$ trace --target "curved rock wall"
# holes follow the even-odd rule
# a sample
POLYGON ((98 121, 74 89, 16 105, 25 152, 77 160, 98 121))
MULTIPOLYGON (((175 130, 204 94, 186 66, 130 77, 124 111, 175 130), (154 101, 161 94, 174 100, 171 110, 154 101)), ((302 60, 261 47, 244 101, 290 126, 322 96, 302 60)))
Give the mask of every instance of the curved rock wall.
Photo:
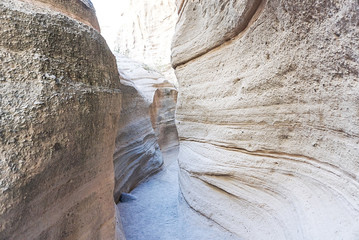
POLYGON ((359 9, 358 2, 354 0, 326 1, 237 1, 233 0, 204 2, 198 0, 183 2, 173 45, 173 61, 180 84, 180 95, 177 109, 178 127, 181 144, 180 155, 180 185, 185 198, 192 207, 244 239, 357 239, 359 235, 359 94, 359 50, 359 9))
POLYGON ((118 202, 122 192, 128 192, 138 185, 141 181, 160 169, 163 163, 163 157, 161 149, 166 150, 171 146, 175 151, 178 147, 178 140, 176 127, 174 121, 175 102, 176 98, 167 97, 164 105, 157 105, 153 111, 153 102, 163 101, 158 99, 156 91, 160 91, 169 92, 169 96, 176 95, 177 92, 172 84, 168 83, 161 74, 151 69, 147 66, 123 56, 117 56, 117 62, 123 90, 123 106, 116 141, 116 146, 114 155, 115 177, 115 189, 114 193, 115 201, 118 202), (163 125, 160 130, 154 130, 151 119, 158 119, 160 114, 165 117, 163 125), (171 138, 172 137, 171 133, 175 133, 175 137, 171 138), (162 131, 164 127, 168 131, 162 131), (156 116, 151 116, 151 114, 156 114, 156 116))
MULTIPOLYGON (((14 0, 2 0, 0 4, 0 94, 0 239, 16 240, 21 239, 113 239, 115 235, 115 211, 113 199, 113 151, 121 105, 120 83, 115 60, 102 37, 92 28, 41 4, 36 4, 14 0)), ((82 4, 82 2, 66 1, 64 8, 71 8, 72 4, 82 4)), ((88 15, 94 14, 90 8, 88 15)))
POLYGON ((96 30, 100 32, 100 29, 95 10, 93 5, 90 0, 21 0, 19 1, 27 2, 38 5, 38 6, 51 9, 62 13, 68 16, 95 28, 96 30))

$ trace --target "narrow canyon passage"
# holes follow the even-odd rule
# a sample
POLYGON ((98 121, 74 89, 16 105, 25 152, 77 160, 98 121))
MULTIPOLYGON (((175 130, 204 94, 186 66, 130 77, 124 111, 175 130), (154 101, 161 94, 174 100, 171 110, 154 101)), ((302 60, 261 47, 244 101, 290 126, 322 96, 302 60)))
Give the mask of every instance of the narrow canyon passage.
POLYGON ((225 230, 214 222, 199 214, 190 208, 183 198, 179 190, 178 175, 178 163, 173 157, 164 170, 154 175, 134 189, 130 194, 136 199, 118 203, 117 205, 120 211, 122 219, 122 223, 127 240, 174 240, 178 239, 195 240, 238 240, 239 238, 225 230))
POLYGON ((111 3, 99 0, 0 0, 0 240, 238 240, 359 240, 359 2, 355 0, 292 0, 226 0, 220 1, 190 0, 115 0, 111 3))

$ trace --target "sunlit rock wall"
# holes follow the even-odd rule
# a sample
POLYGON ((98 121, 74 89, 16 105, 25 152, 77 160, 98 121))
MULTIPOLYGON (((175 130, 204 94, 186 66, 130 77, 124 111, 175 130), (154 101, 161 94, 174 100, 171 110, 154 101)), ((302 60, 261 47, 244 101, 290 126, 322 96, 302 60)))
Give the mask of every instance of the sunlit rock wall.
POLYGON ((118 33, 115 45, 115 50, 127 56, 140 62, 146 63, 150 67, 159 71, 172 83, 176 85, 177 81, 170 63, 171 49, 171 43, 174 32, 177 19, 177 12, 175 2, 171 0, 151 1, 153 0, 131 0, 124 2, 118 13, 121 17, 116 24, 117 24, 118 33))
MULTIPOLYGON (((64 14, 63 9, 80 6, 84 2, 76 1, 56 2, 57 7, 49 7, 50 1, 31 1, 1 0, 0 5, 0 97, 1 101, 0 110, 0 239, 14 240, 25 239, 74 239, 115 239, 115 209, 113 199, 114 176, 113 163, 113 152, 121 105, 120 83, 115 60, 103 39, 89 21, 80 22, 64 14)), ((87 8, 87 15, 94 16, 93 9, 87 8)))
POLYGON ((165 161, 165 163, 171 163, 177 160, 179 145, 177 128, 175 122, 175 115, 178 91, 172 87, 167 83, 159 85, 157 90, 155 91, 152 104, 150 106, 150 114, 152 126, 155 131, 157 139, 159 145, 165 161))
POLYGON ((116 139, 116 146, 114 155, 115 177, 115 202, 119 201, 122 192, 128 192, 149 176, 159 170, 163 163, 163 154, 170 147, 175 150, 178 148, 178 137, 176 127, 174 124, 175 98, 171 96, 177 93, 173 85, 164 79, 163 75, 151 69, 147 66, 143 64, 123 56, 118 55, 117 60, 118 68, 121 80, 123 93, 123 105, 119 127, 116 139), (153 108, 153 101, 160 102, 162 99, 157 100, 156 90, 168 92, 170 96, 165 99, 166 103, 162 105, 158 104, 153 108), (164 115, 163 126, 160 131, 155 127, 157 122, 152 123, 151 119, 158 119, 164 115), (175 138, 170 137, 173 131, 175 134, 175 138), (162 130, 166 127, 167 131, 162 130))
POLYGON ((278 1, 202 1, 184 1, 176 29, 172 52, 173 62, 180 85, 180 92, 177 113, 180 142, 180 185, 185 198, 193 208, 244 239, 359 239, 359 231, 359 61, 359 11, 358 2, 354 0, 324 1, 278 1))
POLYGON ((90 0, 21 0, 21 1, 30 3, 42 7, 51 9, 62 13, 68 16, 84 23, 91 26, 97 30, 100 31, 99 25, 94 7, 90 0))

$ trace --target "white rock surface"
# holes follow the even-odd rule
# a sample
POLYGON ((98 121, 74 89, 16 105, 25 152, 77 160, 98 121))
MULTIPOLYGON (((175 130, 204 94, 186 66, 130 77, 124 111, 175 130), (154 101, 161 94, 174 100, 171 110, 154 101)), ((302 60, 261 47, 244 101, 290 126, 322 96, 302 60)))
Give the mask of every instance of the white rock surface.
POLYGON ((115 24, 117 28, 117 38, 115 44, 114 50, 123 54, 134 60, 145 63, 152 68, 161 72, 169 82, 177 86, 177 81, 170 63, 171 49, 171 43, 174 32, 177 19, 177 13, 176 6, 173 0, 163 0, 159 1, 147 0, 130 0, 122 3, 117 13, 120 17, 115 24))
POLYGON ((162 145, 164 151, 168 149, 167 145, 172 147, 173 152, 178 153, 178 137, 176 127, 174 124, 176 98, 159 98, 154 96, 157 90, 171 93, 177 95, 177 92, 172 84, 168 83, 161 74, 149 68, 143 64, 123 56, 117 56, 117 62, 122 86, 123 96, 121 116, 117 136, 114 156, 115 178, 115 192, 114 190, 115 201, 118 202, 122 192, 128 192, 131 190, 150 175, 159 170, 163 163, 163 156, 160 145, 162 145), (165 104, 153 104, 154 98, 156 102, 162 102, 165 104), (164 139, 159 146, 158 139, 164 139), (157 121, 164 116, 163 122, 157 121), (162 128, 168 130, 163 132, 162 128), (172 138, 167 137, 172 135, 172 138))
POLYGON ((178 91, 172 87, 166 87, 166 83, 165 83, 157 89, 154 95, 153 101, 150 107, 150 113, 152 126, 156 134, 157 140, 164 158, 164 162, 165 164, 172 159, 176 159, 178 155, 179 145, 177 128, 175 122, 175 115, 178 91))
POLYGON ((327 1, 263 1, 249 22, 248 26, 231 39, 220 38, 222 32, 233 25, 227 20, 240 21, 243 1, 223 1, 221 9, 216 1, 201 2, 197 1, 185 1, 181 13, 173 48, 173 61, 180 84, 180 92, 177 116, 181 146, 179 159, 180 163, 180 184, 185 198, 192 207, 243 239, 359 239, 359 110, 358 106, 359 78, 359 27, 358 2, 353 0, 327 1), (204 33, 205 42, 200 41, 196 34, 204 33), (204 49, 208 49, 199 54, 191 49, 204 49))
POLYGON ((193 1, 186 1, 181 3, 177 3, 179 9, 184 9, 180 13, 180 17, 177 26, 172 49, 172 62, 175 67, 201 55, 222 44, 232 38, 236 36, 245 29, 259 7, 262 1, 263 0, 219 1, 204 1, 197 0, 193 1))
POLYGON ((132 201, 121 203, 117 205, 120 210, 126 237, 127 240, 198 240, 239 240, 236 236, 225 230, 212 221, 192 210, 183 199, 182 195, 179 191, 178 176, 178 165, 175 157, 173 158, 166 169, 155 175, 134 189, 131 193, 137 199, 132 201))

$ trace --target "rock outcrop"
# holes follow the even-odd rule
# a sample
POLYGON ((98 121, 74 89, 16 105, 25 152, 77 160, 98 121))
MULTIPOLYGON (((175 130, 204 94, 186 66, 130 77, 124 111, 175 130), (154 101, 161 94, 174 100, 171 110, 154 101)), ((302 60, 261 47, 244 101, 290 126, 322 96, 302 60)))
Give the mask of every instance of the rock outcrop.
POLYGON ((121 115, 116 141, 116 146, 114 156, 115 178, 115 189, 114 193, 115 201, 118 202, 122 192, 128 192, 140 183, 145 178, 159 170, 163 163, 163 156, 161 148, 165 154, 169 150, 177 151, 178 147, 177 129, 174 123, 174 116, 177 92, 172 84, 168 83, 161 74, 151 69, 147 66, 123 56, 117 56, 117 62, 123 90, 123 99, 121 115), (161 117, 167 118, 162 120, 161 117))
POLYGON ((177 114, 178 127, 181 145, 179 158, 181 189, 186 200, 193 208, 244 239, 357 239, 359 235, 359 81, 359 27, 359 3, 354 0, 326 1, 234 1, 196 1, 177 1, 182 6, 173 44, 173 62, 180 85, 180 92, 177 114))
POLYGON ((61 12, 65 15, 70 17, 95 28, 96 30, 100 32, 100 29, 95 10, 93 5, 90 0, 22 0, 20 1, 31 3, 45 8, 49 8, 55 11, 61 12))
POLYGON ((113 239, 115 235, 115 206, 113 200, 114 175, 113 164, 113 152, 121 105, 120 83, 115 58, 98 32, 93 10, 88 1, 33 1, 4 0, 0 1, 0 94, 0 239, 14 240, 23 239, 97 239, 113 239), (76 20, 71 16, 79 11, 76 20))

